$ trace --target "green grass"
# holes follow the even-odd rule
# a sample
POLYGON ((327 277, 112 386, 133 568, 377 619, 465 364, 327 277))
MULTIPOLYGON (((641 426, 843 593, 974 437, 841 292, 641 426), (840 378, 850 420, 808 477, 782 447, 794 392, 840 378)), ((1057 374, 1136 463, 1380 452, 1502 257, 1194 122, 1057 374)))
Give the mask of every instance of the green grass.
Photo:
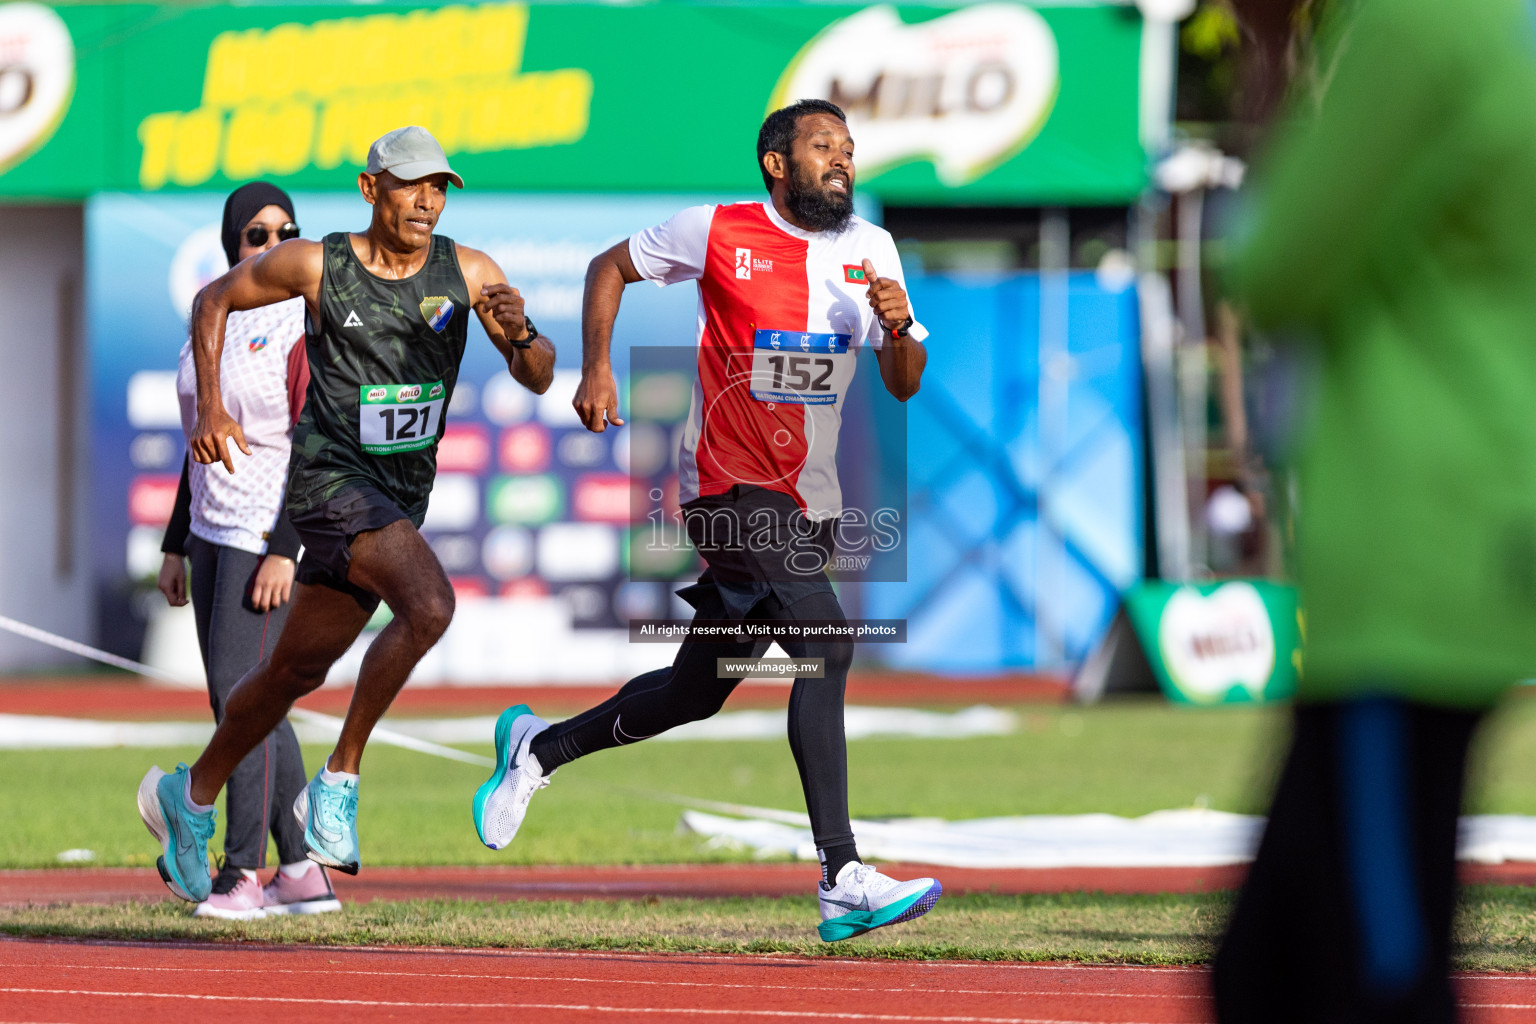
MULTIPOLYGON (((1179 709, 1155 701, 1087 708, 1021 707, 1022 729, 1011 736, 950 740, 869 740, 850 743, 850 794, 855 816, 934 816, 952 819, 1012 814, 1104 811, 1128 815, 1197 804, 1238 811, 1261 808, 1270 749, 1280 720, 1272 711, 1179 709)), ((803 797, 786 740, 771 741, 647 743, 599 753, 561 769, 552 786, 538 795, 516 845, 504 852, 489 851, 477 842, 469 814, 470 796, 486 775, 482 769, 376 744, 369 749, 363 768, 359 824, 365 864, 624 863, 741 859, 743 854, 706 848, 697 836, 677 833, 678 806, 633 794, 644 790, 802 811, 803 797)), ((147 865, 156 851, 134 810, 133 793, 148 764, 170 768, 195 750, 0 751, 0 777, 18 781, 0 792, 0 867, 52 866, 63 849, 95 850, 100 865, 147 865)), ((325 751, 308 746, 305 763, 313 770, 325 751)))
MULTIPOLYGON (((815 906, 806 898, 649 899, 638 901, 401 901, 350 906, 341 914, 236 922, 192 918, 180 901, 0 909, 0 935, 81 939, 290 943, 739 953, 779 953, 919 959, 964 959, 1149 964, 1195 964, 1209 961, 1234 900, 1233 893, 1218 892, 1176 895, 1111 895, 1099 893, 946 896, 930 916, 839 943, 821 943, 815 934, 815 906)), ((1477 886, 1466 889, 1457 920, 1455 967, 1466 970, 1530 971, 1536 968, 1536 892, 1517 887, 1477 886)))
MULTIPOLYGON (((1092 894, 947 896, 933 915, 845 943, 821 944, 814 933, 815 907, 808 898, 562 902, 376 902, 318 918, 235 923, 193 920, 178 901, 0 909, 0 934, 103 938, 742 952, 1145 963, 1195 963, 1207 961, 1232 902, 1231 893, 1142 896, 1092 894)), ((1262 812, 1284 730, 1284 711, 1247 709, 1194 710, 1135 700, 1086 709, 1024 707, 1022 729, 1013 736, 952 741, 872 740, 849 744, 853 813, 866 817, 925 815, 959 818, 1009 814, 1107 811, 1128 816, 1191 804, 1242 812, 1262 812)), ((514 849, 497 854, 478 845, 468 818, 468 798, 483 776, 479 769, 381 746, 371 749, 364 767, 360 821, 365 864, 626 863, 739 859, 741 854, 707 848, 696 836, 677 834, 678 806, 635 794, 652 791, 794 809, 802 807, 797 776, 785 742, 649 743, 597 755, 564 768, 552 787, 540 794, 514 849)), ((148 865, 156 852, 133 810, 134 787, 149 762, 168 767, 192 751, 0 752, 0 772, 13 783, 0 792, 0 867, 54 866, 58 851, 81 846, 98 852, 97 864, 148 865)), ((1515 699, 1489 721, 1476 749, 1467 806, 1475 812, 1536 814, 1536 699, 1515 699)), ((1536 890, 1480 885, 1465 891, 1457 922, 1457 965, 1463 969, 1536 970, 1536 890)), ((305 749, 312 768, 323 751, 305 749)))
MULTIPOLYGON (((1133 816, 1165 808, 1201 806, 1246 813, 1262 813, 1285 723, 1284 710, 1180 708, 1151 699, 1082 708, 1030 706, 1017 709, 1024 724, 1015 735, 957 740, 864 740, 849 744, 851 806, 859 817, 932 816, 953 819, 998 815, 1104 812, 1133 816)), ((636 793, 656 792, 798 810, 804 809, 798 778, 785 740, 745 742, 644 743, 594 755, 561 769, 552 786, 538 795, 518 841, 509 851, 489 852, 477 842, 467 809, 483 770, 381 745, 371 746, 363 767, 359 823, 365 864, 643 863, 744 858, 744 854, 707 848, 697 836, 677 833, 678 806, 636 793)), ((156 851, 134 811, 134 789, 149 763, 169 768, 195 750, 0 751, 0 776, 13 781, 0 792, 0 868, 54 866, 58 852, 76 847, 95 851, 100 865, 148 865, 156 851)), ((1488 723, 1475 758, 1468 808, 1475 812, 1536 814, 1536 699, 1515 699, 1488 723)), ((310 746, 304 753, 312 770, 325 751, 310 746)))
MULTIPOLYGON (((1232 892, 1125 896, 1091 893, 946 896, 927 917, 840 943, 821 943, 814 932, 815 908, 809 898, 650 899, 618 901, 380 901, 347 908, 340 914, 234 923, 190 917, 187 905, 173 899, 113 905, 62 905, 0 909, 0 935, 108 940, 303 943, 327 945, 395 945, 464 948, 523 948, 860 956, 911 959, 961 959, 1148 964, 1194 964, 1208 962, 1235 899, 1232 892)), ((1455 967, 1465 970, 1536 971, 1536 892, 1524 887, 1476 886, 1465 889, 1456 924, 1455 967)))
POLYGON ((815 932, 816 908, 810 898, 698 900, 487 902, 447 901, 374 902, 331 915, 228 923, 190 917, 186 905, 173 900, 110 906, 70 906, 0 909, 0 935, 126 940, 163 940, 699 952, 774 953, 926 959, 1052 960, 1161 964, 1199 963, 1208 958, 1232 897, 1225 893, 1192 896, 994 895, 947 896, 927 917, 837 943, 822 943, 815 932))

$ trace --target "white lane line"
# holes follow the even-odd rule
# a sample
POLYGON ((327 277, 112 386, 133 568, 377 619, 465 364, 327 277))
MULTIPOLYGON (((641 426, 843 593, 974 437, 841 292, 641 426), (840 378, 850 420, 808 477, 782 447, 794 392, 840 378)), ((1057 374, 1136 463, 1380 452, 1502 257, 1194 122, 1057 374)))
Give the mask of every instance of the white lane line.
POLYGON ((1070 1020, 1049 1018, 994 1017, 963 1015, 882 1014, 807 1010, 803 1011, 672 1007, 627 1007, 599 1005, 514 1002, 465 1002, 366 1000, 352 999, 226 995, 12 987, 2 987, 0 993, 43 995, 189 1000, 224 1002, 383 1007, 423 1009, 479 1009, 542 1010, 576 1012, 718 1016, 740 1016, 826 1020, 929 1022, 936 1024, 1151 1024, 1147 1022, 1117 1022, 1070 1020))
MULTIPOLYGON (((416 978, 592 984, 604 983, 631 986, 689 987, 775 991, 847 991, 847 986, 756 984, 587 977, 399 971, 241 967, 241 974, 265 974, 416 978)), ((900 987, 876 988, 860 986, 860 991, 902 994, 985 995, 1031 997, 1145 998, 1211 1000, 1210 994, 1081 992, 1074 990, 1032 991, 997 989, 900 987)), ((95 965, 71 963, 0 963, 0 968, 103 971, 107 970, 143 972, 228 974, 228 968, 125 965, 95 965)))

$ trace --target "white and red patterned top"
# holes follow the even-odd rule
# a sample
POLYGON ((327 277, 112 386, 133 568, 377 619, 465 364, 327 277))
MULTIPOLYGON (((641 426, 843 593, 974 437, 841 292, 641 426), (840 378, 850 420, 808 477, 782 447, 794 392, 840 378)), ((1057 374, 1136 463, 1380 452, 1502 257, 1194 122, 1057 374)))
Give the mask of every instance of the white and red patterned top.
POLYGON ((807 232, 786 222, 769 201, 689 207, 662 224, 634 235, 629 242, 630 257, 641 276, 662 286, 688 280, 699 281, 697 325, 698 371, 680 453, 680 502, 720 494, 737 484, 762 487, 792 495, 811 520, 834 518, 842 514, 842 497, 835 464, 843 400, 854 376, 856 348, 866 344, 878 349, 885 335, 867 301, 861 261, 869 258, 877 274, 906 285, 894 241, 887 231, 856 216, 842 232, 807 232))
MULTIPOLYGON (((304 299, 296 298, 248 311, 229 314, 220 369, 220 385, 225 408, 240 426, 253 455, 247 457, 230 441, 235 472, 232 476, 220 462, 205 466, 193 460, 188 464, 191 501, 191 532, 205 541, 265 555, 267 539, 281 512, 288 469, 292 428, 300 410, 309 374, 304 345, 304 299)), ((196 417, 196 376, 189 338, 179 356, 177 387, 184 432, 190 436, 196 417)))

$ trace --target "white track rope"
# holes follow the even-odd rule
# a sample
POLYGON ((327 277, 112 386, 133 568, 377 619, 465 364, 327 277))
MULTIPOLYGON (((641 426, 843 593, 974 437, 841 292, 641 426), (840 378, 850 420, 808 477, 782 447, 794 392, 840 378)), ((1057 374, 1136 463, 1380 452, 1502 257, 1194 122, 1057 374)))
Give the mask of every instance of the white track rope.
MULTIPOLYGON (((186 690, 205 692, 205 686, 181 679, 147 665, 68 639, 5 616, 0 616, 0 629, 97 662, 125 670, 186 690)), ((375 726, 371 738, 387 744, 435 756, 484 767, 495 767, 493 759, 399 733, 382 726, 375 726)), ((289 713, 290 717, 340 734, 343 719, 294 706, 289 713)))
MULTIPOLYGON (((205 692, 205 686, 181 679, 147 665, 83 644, 5 616, 0 615, 0 629, 88 659, 165 683, 180 689, 205 692)), ((809 827, 809 818, 801 813, 697 799, 677 794, 615 786, 592 782, 594 786, 674 805, 719 813, 770 819, 784 824, 809 827)), ((447 759, 488 768, 496 766, 494 759, 396 732, 377 725, 369 738, 394 746, 447 759)), ((343 719, 294 706, 289 713, 290 717, 331 730, 339 735, 343 719)))

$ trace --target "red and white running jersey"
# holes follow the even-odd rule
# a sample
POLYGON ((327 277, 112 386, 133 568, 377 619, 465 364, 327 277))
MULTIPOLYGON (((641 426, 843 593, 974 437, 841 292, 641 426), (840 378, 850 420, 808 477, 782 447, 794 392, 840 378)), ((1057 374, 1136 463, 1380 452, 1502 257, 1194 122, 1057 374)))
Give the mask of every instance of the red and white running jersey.
MULTIPOLYGON (((224 347, 220 367, 220 386, 226 410, 240 426, 253 455, 246 457, 232 441, 228 441, 236 471, 232 476, 220 462, 206 465, 190 461, 191 533, 206 541, 259 554, 266 553, 267 536, 276 522, 284 500, 293 423, 301 406, 309 369, 304 357, 304 299, 296 298, 252 310, 232 313, 227 317, 224 347)), ((184 431, 189 437, 196 420, 196 376, 189 338, 179 355, 177 388, 184 431)))
POLYGON ((836 469, 837 442, 843 401, 854 374, 857 348, 866 344, 879 349, 885 335, 867 301, 862 261, 869 258, 877 274, 905 284, 896 248, 889 232, 854 215, 843 232, 806 232, 786 222, 769 201, 689 207, 662 224, 634 235, 629 242, 630 257, 641 276, 662 286, 688 280, 698 280, 697 373, 679 458, 681 502, 723 493, 736 484, 758 486, 791 494, 812 521, 841 516, 842 500, 836 469))

